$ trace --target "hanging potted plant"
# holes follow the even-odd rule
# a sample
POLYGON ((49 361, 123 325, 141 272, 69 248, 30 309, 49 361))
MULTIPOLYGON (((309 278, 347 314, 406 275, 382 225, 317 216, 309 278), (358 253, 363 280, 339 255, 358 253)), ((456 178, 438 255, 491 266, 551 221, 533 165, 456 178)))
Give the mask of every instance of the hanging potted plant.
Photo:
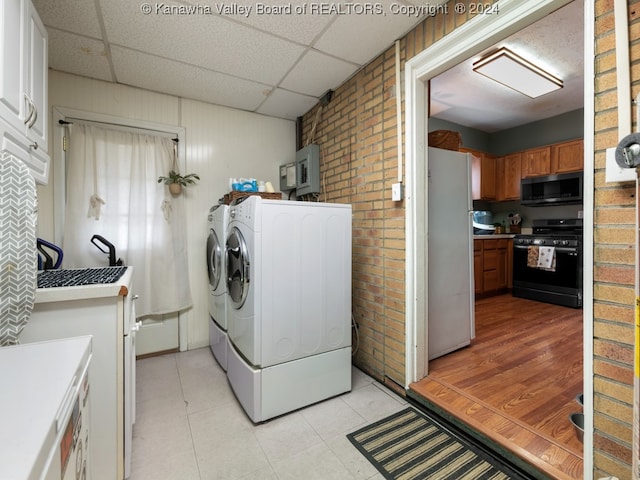
POLYGON ((160 176, 158 179, 158 183, 163 183, 169 186, 170 192, 174 195, 178 195, 182 192, 182 187, 195 184, 200 178, 197 174, 193 173, 188 174, 183 176, 175 170, 171 170, 167 176, 160 176))
POLYGON ((196 183, 200 178, 197 174, 193 173, 182 175, 178 172, 177 160, 178 150, 177 145, 178 139, 174 139, 172 164, 172 168, 167 176, 160 176, 158 179, 158 183, 163 183, 168 186, 171 194, 178 195, 182 192, 182 188, 196 183))

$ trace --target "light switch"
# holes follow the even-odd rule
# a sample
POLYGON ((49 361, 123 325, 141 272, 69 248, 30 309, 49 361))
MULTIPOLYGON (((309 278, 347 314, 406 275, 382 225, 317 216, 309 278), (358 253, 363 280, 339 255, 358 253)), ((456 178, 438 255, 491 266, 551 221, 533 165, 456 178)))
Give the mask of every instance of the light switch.
POLYGON ((392 185, 392 201, 401 201, 403 196, 403 187, 402 183, 396 183, 392 185))

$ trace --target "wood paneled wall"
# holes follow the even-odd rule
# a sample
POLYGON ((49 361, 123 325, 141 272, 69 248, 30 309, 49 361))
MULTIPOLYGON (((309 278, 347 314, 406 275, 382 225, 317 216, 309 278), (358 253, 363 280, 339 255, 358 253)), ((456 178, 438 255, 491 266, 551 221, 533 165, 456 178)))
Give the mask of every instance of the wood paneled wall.
MULTIPOLYGON (((129 87, 57 72, 49 71, 50 107, 58 106, 132 119, 186 127, 186 145, 185 172, 197 172, 202 179, 196 186, 185 189, 185 198, 190 281, 193 301, 193 307, 185 313, 188 327, 188 349, 208 346, 208 282, 206 262, 207 215, 210 207, 228 191, 229 177, 250 177, 271 181, 278 188, 278 165, 295 160, 295 122, 279 119, 129 87)), ((53 239, 55 182, 51 176, 48 186, 38 186, 39 217, 38 236, 53 239)), ((52 123, 52 129, 60 128, 52 123)))

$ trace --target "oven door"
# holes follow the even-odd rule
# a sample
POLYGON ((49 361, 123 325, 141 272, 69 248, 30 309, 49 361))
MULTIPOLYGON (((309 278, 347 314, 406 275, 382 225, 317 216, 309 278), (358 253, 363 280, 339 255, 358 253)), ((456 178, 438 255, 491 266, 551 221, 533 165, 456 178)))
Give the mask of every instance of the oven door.
POLYGON ((529 255, 529 250, 538 247, 514 244, 513 261, 513 294, 520 297, 560 304, 576 308, 582 306, 582 262, 581 247, 555 247, 554 251, 555 257, 555 269, 546 269, 530 266, 528 261, 529 255))

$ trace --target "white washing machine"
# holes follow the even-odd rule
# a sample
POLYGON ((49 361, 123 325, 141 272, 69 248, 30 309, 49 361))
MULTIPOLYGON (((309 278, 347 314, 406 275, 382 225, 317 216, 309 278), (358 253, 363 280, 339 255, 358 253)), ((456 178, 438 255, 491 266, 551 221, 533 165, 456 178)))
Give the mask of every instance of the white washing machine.
POLYGON ((351 262, 352 205, 272 200, 251 196, 230 206, 226 246, 229 336, 228 368, 227 375, 236 396, 250 418, 257 423, 348 391, 351 387, 351 262))
POLYGON ((210 347, 214 356, 222 368, 226 371, 228 351, 227 343, 227 304, 226 300, 227 290, 226 278, 225 241, 227 234, 227 228, 229 216, 229 206, 221 204, 213 206, 210 210, 208 217, 209 231, 207 241, 207 262, 209 285, 209 327, 210 347))

